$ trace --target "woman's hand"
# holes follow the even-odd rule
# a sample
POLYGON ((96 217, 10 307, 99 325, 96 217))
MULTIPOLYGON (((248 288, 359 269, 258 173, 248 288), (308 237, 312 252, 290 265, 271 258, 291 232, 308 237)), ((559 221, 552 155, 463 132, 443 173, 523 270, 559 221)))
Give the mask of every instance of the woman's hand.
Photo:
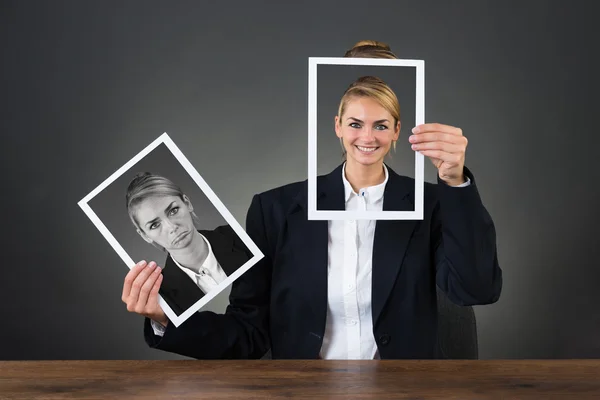
POLYGON ((166 327, 169 321, 166 315, 158 303, 158 294, 163 277, 161 272, 161 268, 157 266, 155 262, 151 262, 147 265, 145 261, 141 261, 135 265, 125 277, 122 296, 122 300, 127 306, 127 310, 147 317, 157 322, 166 327))
POLYGON ((425 156, 428 156, 437 169, 439 177, 449 185, 454 186, 460 185, 466 181, 463 173, 466 148, 468 142, 461 129, 456 127, 435 123, 430 123, 417 126, 412 130, 413 134, 409 138, 413 150, 418 151, 425 156))

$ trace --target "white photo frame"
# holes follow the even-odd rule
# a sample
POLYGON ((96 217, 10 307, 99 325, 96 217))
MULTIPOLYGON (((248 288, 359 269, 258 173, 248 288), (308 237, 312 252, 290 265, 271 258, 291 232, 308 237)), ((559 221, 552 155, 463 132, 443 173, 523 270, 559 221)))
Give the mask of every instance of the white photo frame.
POLYGON ((408 67, 415 68, 416 79, 415 122, 416 126, 425 122, 424 107, 424 60, 394 59, 350 58, 309 57, 308 88, 308 216, 308 220, 357 220, 361 219, 374 220, 423 220, 424 196, 424 156, 419 152, 415 152, 415 209, 411 211, 363 211, 317 210, 316 202, 317 196, 317 80, 317 65, 350 65, 373 66, 408 67))
POLYGON ((89 202, 122 175, 128 171, 137 163, 154 150, 157 146, 164 144, 203 192, 209 200, 251 252, 253 256, 230 275, 215 288, 208 292, 199 300, 178 316, 159 294, 159 303, 169 319, 176 327, 181 325, 188 318, 209 302, 264 257, 264 255, 206 182, 169 136, 166 131, 116 171, 77 203, 127 266, 131 269, 136 264, 133 260, 89 205, 89 202))

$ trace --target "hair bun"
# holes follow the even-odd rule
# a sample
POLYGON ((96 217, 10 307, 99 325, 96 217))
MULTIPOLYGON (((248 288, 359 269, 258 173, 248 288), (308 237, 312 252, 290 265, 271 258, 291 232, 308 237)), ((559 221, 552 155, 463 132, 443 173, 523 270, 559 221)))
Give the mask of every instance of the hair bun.
POLYGON ((380 48, 382 50, 391 51, 391 50, 390 46, 383 42, 381 42, 373 40, 361 40, 354 45, 352 49, 356 49, 363 46, 368 46, 380 48))
POLYGON ((361 58, 380 58, 397 59, 396 55, 392 52, 390 46, 386 43, 373 40, 361 40, 345 53, 344 57, 361 58))

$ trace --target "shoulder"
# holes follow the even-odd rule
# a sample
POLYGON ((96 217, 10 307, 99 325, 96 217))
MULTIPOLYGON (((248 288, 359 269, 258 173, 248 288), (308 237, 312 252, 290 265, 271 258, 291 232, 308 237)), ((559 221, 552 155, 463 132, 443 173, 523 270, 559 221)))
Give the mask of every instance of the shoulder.
POLYGON ((254 197, 259 199, 263 205, 269 204, 272 205, 278 204, 283 205, 291 204, 299 199, 307 188, 307 180, 302 181, 298 181, 290 183, 270 189, 261 193, 256 194, 254 197))
MULTIPOLYGON (((308 180, 302 180, 293 182, 276 187, 254 195, 248 213, 257 215, 261 214, 265 221, 272 220, 279 220, 286 215, 299 211, 305 211, 307 207, 308 185, 308 180)), ((317 185, 323 180, 324 176, 317 176, 317 185)))
POLYGON ((221 225, 211 230, 203 230, 199 229, 198 232, 207 240, 211 243, 218 240, 235 238, 237 235, 231 226, 227 224, 221 225))
MULTIPOLYGON (((393 190, 394 193, 403 193, 404 195, 408 194, 413 202, 415 201, 416 178, 398 174, 393 169, 386 165, 389 175, 388 184, 394 186, 397 190, 393 190)), ((424 202, 436 202, 439 196, 439 188, 440 184, 439 181, 435 183, 424 181, 423 186, 424 202)))

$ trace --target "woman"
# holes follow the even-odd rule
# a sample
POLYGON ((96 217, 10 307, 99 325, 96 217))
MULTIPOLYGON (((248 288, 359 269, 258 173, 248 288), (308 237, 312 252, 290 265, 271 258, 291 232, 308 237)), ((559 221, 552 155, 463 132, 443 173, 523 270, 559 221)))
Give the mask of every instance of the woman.
MULTIPOLYGON (((228 225, 218 227, 214 230, 197 230, 195 223, 199 222, 189 197, 183 193, 180 188, 167 178, 149 173, 142 173, 135 176, 128 186, 126 196, 126 206, 130 219, 140 236, 147 242, 168 254, 162 269, 152 262, 150 267, 161 280, 159 293, 177 315, 181 314, 219 284, 249 259, 249 252, 228 225)), ((157 322, 166 324, 166 319, 160 318, 157 322)), ((161 328, 155 323, 156 329, 161 328)))
MULTIPOLYGON (((437 324, 436 285, 454 302, 461 305, 488 304, 499 300, 503 276, 497 262, 494 225, 478 194, 473 174, 463 165, 466 142, 460 129, 440 124, 425 124, 414 128, 409 140, 413 149, 429 157, 438 170, 438 185, 425 183, 424 220, 334 221, 308 221, 307 216, 307 182, 295 182, 254 196, 247 216, 246 231, 266 256, 233 284, 227 313, 220 315, 209 312, 198 313, 177 329, 168 325, 163 335, 153 335, 148 320, 162 316, 153 295, 140 294, 125 286, 127 304, 137 304, 146 316, 145 339, 151 347, 197 358, 260 358, 270 347, 273 358, 302 359, 435 358, 437 324)), ((330 173, 317 178, 317 209, 338 210, 366 209, 399 211, 414 209, 414 180, 397 174, 383 163, 384 157, 400 137, 399 104, 389 87, 375 77, 364 77, 354 83, 342 97, 334 128, 345 152, 345 162, 330 173)), ((375 42, 359 43, 346 54, 353 57, 394 57, 388 47, 375 42)), ((132 279, 156 292, 161 283, 148 277, 149 271, 141 268, 131 271, 132 279)))

